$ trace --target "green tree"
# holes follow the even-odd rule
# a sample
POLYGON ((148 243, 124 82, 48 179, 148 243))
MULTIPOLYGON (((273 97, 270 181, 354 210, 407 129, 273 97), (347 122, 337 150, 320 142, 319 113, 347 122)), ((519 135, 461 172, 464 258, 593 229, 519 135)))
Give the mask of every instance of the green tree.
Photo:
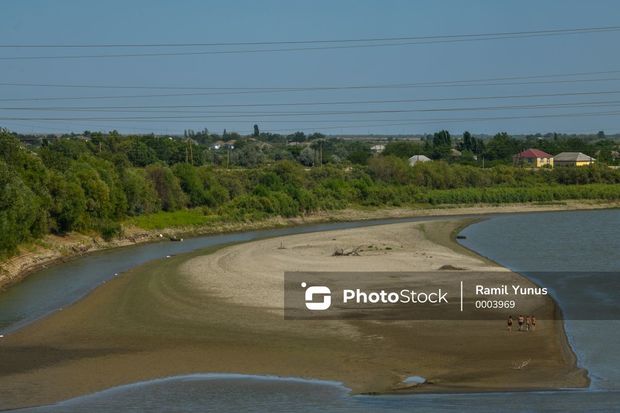
POLYGON ((147 177, 152 183, 157 193, 161 203, 161 208, 166 211, 172 211, 177 210, 187 205, 187 198, 181 188, 179 181, 173 173, 168 167, 158 164, 151 164, 146 169, 146 173, 147 177))
POLYGON ((368 170, 371 176, 376 179, 384 182, 400 184, 404 184, 408 182, 408 177, 411 169, 408 164, 404 159, 393 156, 384 156, 380 157, 376 157, 369 160, 368 165, 368 170))
POLYGON ((33 227, 36 224, 40 206, 36 196, 25 184, 18 174, 11 170, 4 161, 0 160, 0 252, 13 252, 18 244, 27 240, 33 235, 33 227))
POLYGON ((146 178, 145 170, 141 169, 128 168, 123 170, 121 177, 122 186, 127 202, 127 214, 132 216, 151 213, 156 211, 160 208, 158 196, 152 181, 146 178))
POLYGON ((393 141, 387 144, 382 154, 385 156, 396 156, 400 158, 409 158, 414 155, 425 154, 421 143, 409 141, 404 141, 400 140, 398 141, 393 141))
POLYGON ((53 171, 49 189, 52 197, 52 202, 50 210, 51 225, 50 226, 51 231, 57 233, 63 233, 82 229, 86 229, 88 220, 86 213, 86 197, 81 185, 75 176, 66 176, 59 172, 53 171))
POLYGON ((184 193, 187 194, 189 201, 189 206, 197 206, 207 204, 207 194, 203 183, 197 172, 197 168, 187 163, 173 165, 173 170, 174 174, 178 179, 181 187, 184 193))
POLYGON ((308 147, 305 147, 300 153, 298 158, 299 162, 306 166, 313 166, 314 164, 315 156, 315 152, 312 148, 308 147))

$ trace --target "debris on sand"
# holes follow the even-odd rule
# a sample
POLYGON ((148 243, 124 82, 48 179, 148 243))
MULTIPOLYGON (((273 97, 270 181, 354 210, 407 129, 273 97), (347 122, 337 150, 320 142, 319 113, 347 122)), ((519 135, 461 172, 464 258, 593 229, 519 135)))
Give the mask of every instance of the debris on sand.
POLYGON ((449 264, 448 264, 444 265, 443 265, 437 270, 448 271, 462 271, 467 269, 463 267, 454 266, 449 264))
POLYGON ((362 247, 363 246, 359 246, 352 249, 350 249, 336 248, 332 256, 357 256, 361 255, 359 253, 362 247))
POLYGON ((513 363, 513 369, 516 370, 520 370, 526 367, 527 367, 531 360, 532 359, 527 359, 527 360, 520 362, 521 363, 517 362, 513 363))

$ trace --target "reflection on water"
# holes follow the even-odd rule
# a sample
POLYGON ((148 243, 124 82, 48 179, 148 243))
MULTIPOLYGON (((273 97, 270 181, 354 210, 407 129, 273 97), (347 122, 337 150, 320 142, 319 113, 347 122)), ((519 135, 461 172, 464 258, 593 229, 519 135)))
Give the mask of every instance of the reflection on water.
POLYGON ((268 412, 272 413, 285 412, 308 413, 321 411, 339 413, 368 412, 457 412, 470 411, 483 413, 510 412, 582 412, 586 411, 609 412, 617 411, 618 394, 610 397, 610 393, 581 391, 477 394, 394 396, 350 396, 347 389, 336 383, 267 377, 219 374, 186 376, 152 381, 114 388, 106 391, 74 399, 52 406, 20 410, 25 413, 64 413, 93 412, 102 413, 133 412, 171 412, 175 411, 190 412, 268 412))

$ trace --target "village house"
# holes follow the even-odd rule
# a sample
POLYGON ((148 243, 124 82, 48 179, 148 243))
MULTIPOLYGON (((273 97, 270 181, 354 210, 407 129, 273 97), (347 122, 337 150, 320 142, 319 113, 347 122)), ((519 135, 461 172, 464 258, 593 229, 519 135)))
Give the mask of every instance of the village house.
POLYGON ((515 165, 531 167, 535 168, 546 167, 554 167, 554 160, 553 156, 543 151, 538 149, 531 148, 513 156, 513 162, 515 165))
POLYGON ((371 151, 376 154, 382 153, 385 149, 385 145, 381 144, 376 144, 371 147, 371 151))
POLYGON ((556 166, 573 166, 577 167, 586 166, 593 164, 596 160, 596 159, 580 152, 562 152, 554 157, 553 161, 556 166))
POLYGON ((408 159, 410 166, 414 166, 416 163, 421 162, 427 162, 431 161, 431 159, 424 155, 414 155, 408 159))

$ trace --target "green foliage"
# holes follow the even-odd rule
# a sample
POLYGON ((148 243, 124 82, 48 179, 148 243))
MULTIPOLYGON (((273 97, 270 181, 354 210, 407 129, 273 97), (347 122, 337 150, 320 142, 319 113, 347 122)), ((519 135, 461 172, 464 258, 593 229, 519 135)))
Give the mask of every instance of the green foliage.
POLYGON ((121 223, 107 220, 104 220, 98 224, 97 229, 101 235, 104 240, 108 241, 112 240, 115 236, 119 236, 122 232, 121 223))
POLYGON ((36 224, 39 213, 40 206, 37 201, 36 195, 30 190, 19 176, 15 172, 10 170, 8 166, 4 161, 0 161, 0 253, 12 252, 18 244, 30 238, 33 232, 38 232, 33 230, 36 224))
POLYGON ((188 130, 184 140, 151 136, 123 137, 116 133, 105 134, 87 133, 88 139, 66 138, 53 140, 37 148, 22 145, 12 134, 0 132, 0 254, 11 253, 21 243, 48 233, 63 233, 71 231, 97 232, 107 240, 121 235, 124 220, 147 229, 220 224, 279 216, 289 217, 356 206, 380 207, 387 206, 528 202, 552 202, 570 199, 620 200, 620 171, 601 164, 581 168, 529 169, 512 167, 510 157, 524 147, 548 147, 551 153, 570 148, 610 159, 617 147, 603 135, 594 143, 570 137, 518 140, 505 134, 499 134, 485 142, 466 133, 459 142, 446 131, 426 137, 422 144, 409 141, 390 142, 382 155, 372 156, 369 142, 329 138, 319 134, 296 133, 287 137, 259 132, 255 137, 243 137, 233 132, 226 132, 226 140, 234 139, 234 149, 221 145, 220 137, 207 131, 199 132, 188 130), (423 152, 441 160, 408 166, 407 157, 423 152), (485 156, 495 165, 483 169, 474 155, 485 156), (449 153, 454 145, 464 152, 459 162, 449 153), (230 153, 230 167, 223 168, 230 153), (220 142, 211 148, 203 143, 220 142))
POLYGON ((175 164, 172 169, 180 184, 180 186, 183 191, 189 198, 189 206, 193 207, 206 204, 207 202, 208 196, 203 183, 199 176, 197 168, 196 168, 189 164, 185 163, 175 164))
POLYGON ((154 149, 148 146, 145 142, 138 140, 134 140, 130 142, 127 153, 128 158, 132 164, 136 166, 143 167, 149 165, 158 161, 157 154, 154 149))
POLYGON ((146 177, 151 181, 161 203, 161 208, 165 211, 173 211, 181 208, 187 205, 187 196, 182 190, 179 181, 169 167, 157 164, 146 167, 146 177))
POLYGON ((127 168, 122 171, 121 180, 127 203, 127 214, 132 216, 151 213, 157 211, 159 207, 159 198, 152 181, 146 178, 146 174, 143 169, 127 168))
POLYGON ((521 148, 521 144, 517 141, 512 139, 507 133, 503 132, 495 135, 486 145, 486 158, 493 160, 502 160, 509 161, 513 155, 520 152, 521 148))
POLYGON ((385 156, 394 156, 407 159, 414 155, 418 155, 422 154, 426 155, 430 155, 429 153, 425 153, 423 149, 423 145, 418 142, 406 141, 394 141, 387 144, 382 154, 385 156))
POLYGON ((53 171, 49 189, 52 200, 50 211, 51 219, 50 228, 51 232, 62 233, 86 228, 88 221, 86 207, 86 196, 82 187, 76 177, 72 176, 65 176, 58 172, 53 171))
POLYGON ((187 209, 170 212, 158 212, 151 214, 142 215, 131 218, 128 222, 139 227, 149 230, 172 228, 198 226, 212 224, 221 221, 221 217, 218 216, 205 214, 205 211, 201 208, 187 209))
POLYGON ((382 182, 403 184, 408 182, 411 169, 407 161, 403 160, 403 159, 391 156, 385 156, 379 157, 372 158, 369 162, 368 169, 370 176, 382 182))
POLYGON ((510 187, 478 188, 462 188, 454 190, 440 190, 430 191, 420 196, 418 200, 422 202, 427 202, 433 205, 444 204, 508 203, 547 202, 574 199, 592 199, 615 200, 620 199, 620 185, 592 184, 590 185, 580 185, 529 187, 516 188, 510 187))

